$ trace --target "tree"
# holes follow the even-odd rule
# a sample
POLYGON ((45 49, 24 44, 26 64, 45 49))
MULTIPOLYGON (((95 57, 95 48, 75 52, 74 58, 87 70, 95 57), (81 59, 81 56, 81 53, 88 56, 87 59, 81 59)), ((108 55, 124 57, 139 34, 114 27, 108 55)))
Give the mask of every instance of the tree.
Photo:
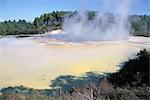
POLYGON ((142 50, 138 53, 137 54, 135 58, 134 59, 130 59, 122 64, 121 68, 118 72, 114 73, 109 76, 109 80, 115 85, 122 86, 128 85, 133 86, 140 86, 144 85, 144 84, 149 86, 150 85, 149 76, 149 62, 150 52, 145 49, 142 50))
POLYGON ((145 15, 141 16, 135 15, 134 16, 130 16, 130 20, 133 32, 132 30, 132 34, 134 35, 147 36, 150 36, 150 30, 149 32, 150 28, 150 24, 149 26, 150 22, 150 16, 145 15))

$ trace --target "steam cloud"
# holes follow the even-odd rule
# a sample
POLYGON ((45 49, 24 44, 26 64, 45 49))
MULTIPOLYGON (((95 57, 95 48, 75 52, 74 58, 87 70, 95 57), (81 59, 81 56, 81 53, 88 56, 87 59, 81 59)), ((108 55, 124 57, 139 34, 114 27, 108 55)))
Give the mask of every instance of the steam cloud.
MULTIPOLYGON (((103 4, 101 5, 104 5, 101 11, 96 12, 96 16, 93 20, 89 20, 87 15, 87 11, 80 11, 73 16, 71 17, 67 17, 64 22, 63 25, 63 29, 65 36, 63 36, 63 39, 67 41, 96 41, 115 40, 120 40, 125 39, 127 38, 129 34, 130 26, 128 19, 129 10, 131 3, 132 0, 103 0, 103 4), (114 12, 116 14, 106 13, 108 8, 109 9, 111 8, 114 12), (115 2, 115 6, 112 7, 112 3, 113 5, 115 2), (112 9, 113 7, 114 9, 112 9)), ((59 39, 59 36, 58 37, 59 39)))

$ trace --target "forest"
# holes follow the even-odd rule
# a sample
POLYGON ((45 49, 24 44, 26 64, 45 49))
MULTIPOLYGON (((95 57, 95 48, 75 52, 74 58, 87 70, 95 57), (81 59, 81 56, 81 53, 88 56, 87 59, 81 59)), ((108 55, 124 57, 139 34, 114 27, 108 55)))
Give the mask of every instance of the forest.
MULTIPOLYGON (((32 21, 34 22, 28 22, 25 20, 21 20, 17 21, 15 20, 11 20, 0 22, 0 35, 4 36, 9 35, 18 35, 22 34, 26 35, 31 34, 41 34, 45 32, 60 29, 62 29, 63 22, 66 17, 70 17, 79 12, 75 11, 52 11, 54 12, 46 13, 38 17, 37 17, 32 21)), ((131 22, 131 27, 130 34, 136 36, 150 36, 150 16, 148 15, 130 15, 129 18, 130 24, 131 22)), ((88 18, 89 20, 93 20, 97 13, 96 11, 87 11, 88 18)), ((109 12, 110 19, 112 18, 113 14, 110 14, 109 12)))

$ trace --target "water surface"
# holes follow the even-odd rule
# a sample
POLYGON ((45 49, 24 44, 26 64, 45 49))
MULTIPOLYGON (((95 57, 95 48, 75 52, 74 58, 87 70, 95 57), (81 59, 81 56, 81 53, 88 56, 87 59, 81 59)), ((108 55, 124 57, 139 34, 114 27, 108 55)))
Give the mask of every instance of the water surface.
POLYGON ((123 61, 130 57, 141 49, 144 48, 149 48, 150 43, 149 38, 135 37, 130 37, 130 39, 129 40, 121 41, 116 41, 94 42, 75 43, 71 42, 65 42, 46 40, 44 41, 39 39, 31 38, 22 38, 18 39, 14 38, 1 38, 0 41, 0 87, 14 86, 19 85, 23 85, 29 87, 41 89, 45 88, 49 88, 50 81, 60 75, 66 75, 66 74, 79 76, 85 73, 86 72, 92 71, 109 72, 114 72, 118 69, 117 65, 118 65, 123 61))

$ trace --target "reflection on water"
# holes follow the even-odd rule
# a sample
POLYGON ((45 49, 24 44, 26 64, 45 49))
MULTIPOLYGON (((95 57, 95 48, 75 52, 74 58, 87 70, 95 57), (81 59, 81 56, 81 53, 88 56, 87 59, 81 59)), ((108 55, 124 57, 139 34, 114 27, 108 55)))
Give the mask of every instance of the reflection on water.
POLYGON ((60 75, 68 74, 75 75, 80 75, 84 73, 85 72, 91 71, 112 72, 116 71, 118 69, 117 65, 121 62, 125 60, 133 54, 134 54, 139 50, 146 47, 147 48, 150 43, 149 38, 146 42, 138 41, 137 43, 138 38, 136 38, 132 37, 131 40, 127 41, 116 41, 89 43, 91 42, 85 43, 71 43, 46 41, 46 43, 40 42, 42 41, 38 39, 26 38, 22 39, 8 38, 4 38, 0 39, 0 87, 12 86, 17 85, 22 85, 30 87, 42 89, 43 88, 48 88, 49 83, 50 85, 50 80, 51 80, 60 75))

